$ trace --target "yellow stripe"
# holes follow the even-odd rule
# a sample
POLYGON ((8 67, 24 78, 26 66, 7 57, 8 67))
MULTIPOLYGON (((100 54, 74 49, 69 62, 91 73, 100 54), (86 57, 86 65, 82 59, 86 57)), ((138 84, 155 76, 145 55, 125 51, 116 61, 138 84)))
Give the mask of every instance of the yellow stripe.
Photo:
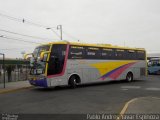
MULTIPOLYGON (((48 62, 46 62, 46 67, 45 72, 45 76, 47 76, 48 64, 48 62)), ((47 61, 49 61, 50 56, 51 52, 48 54, 47 61)), ((50 45, 50 47, 49 51, 51 51, 52 47, 52 45, 50 45)))
POLYGON ((133 60, 126 60, 124 61, 115 61, 109 62, 111 61, 105 62, 99 62, 92 64, 89 65, 93 67, 97 69, 98 69, 101 76, 117 68, 126 64, 132 63, 133 62, 137 62, 133 60))
MULTIPOLYGON (((136 50, 140 50, 145 51, 145 49, 143 48, 133 48, 127 47, 117 46, 109 44, 93 44, 83 43, 75 42, 61 41, 57 41, 59 42, 55 42, 47 43, 49 44, 48 45, 57 44, 68 44, 68 43, 72 45, 78 45, 83 46, 96 47, 110 48, 116 48, 123 49, 136 50)), ((45 45, 47 45, 48 44, 44 44, 45 45)))

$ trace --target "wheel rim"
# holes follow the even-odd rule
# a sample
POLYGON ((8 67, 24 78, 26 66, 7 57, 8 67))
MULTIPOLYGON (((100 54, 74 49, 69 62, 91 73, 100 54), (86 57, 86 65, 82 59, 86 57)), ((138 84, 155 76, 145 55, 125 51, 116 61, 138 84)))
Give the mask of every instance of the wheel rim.
POLYGON ((73 80, 75 85, 76 85, 76 79, 73 80))
POLYGON ((129 82, 133 80, 131 79, 133 79, 131 74, 128 74, 127 77, 127 81, 129 81, 129 82))
POLYGON ((131 81, 132 79, 133 78, 129 75, 128 77, 128 81, 131 81))

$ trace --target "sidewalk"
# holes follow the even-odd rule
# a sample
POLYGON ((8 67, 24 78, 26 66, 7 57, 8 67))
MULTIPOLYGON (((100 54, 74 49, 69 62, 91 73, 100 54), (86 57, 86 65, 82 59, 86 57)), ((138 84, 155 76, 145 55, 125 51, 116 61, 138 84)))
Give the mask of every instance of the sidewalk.
POLYGON ((19 90, 24 89, 30 88, 31 86, 28 81, 17 81, 15 82, 8 82, 5 84, 5 88, 4 89, 4 84, 2 83, 0 83, 0 94, 6 93, 19 90))

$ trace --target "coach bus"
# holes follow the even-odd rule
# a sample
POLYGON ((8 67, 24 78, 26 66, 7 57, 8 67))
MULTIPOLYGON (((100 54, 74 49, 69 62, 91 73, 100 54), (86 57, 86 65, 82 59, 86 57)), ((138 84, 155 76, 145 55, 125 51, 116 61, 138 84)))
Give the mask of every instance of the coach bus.
POLYGON ((151 58, 148 63, 148 74, 155 74, 160 75, 160 58, 151 58))
POLYGON ((31 68, 30 73, 29 81, 31 85, 45 87, 57 86, 68 85, 74 88, 80 84, 100 82, 115 80, 126 80, 130 82, 134 80, 139 79, 147 74, 147 66, 146 53, 145 49, 139 48, 135 48, 121 47, 115 46, 108 44, 87 44, 70 42, 64 41, 56 42, 50 43, 36 47, 30 59, 31 68))

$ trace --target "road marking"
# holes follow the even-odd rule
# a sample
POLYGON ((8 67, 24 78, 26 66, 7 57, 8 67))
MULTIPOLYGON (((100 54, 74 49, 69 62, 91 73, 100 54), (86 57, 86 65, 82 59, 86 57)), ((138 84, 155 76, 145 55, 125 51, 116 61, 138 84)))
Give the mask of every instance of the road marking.
POLYGON ((123 86, 120 88, 125 89, 140 89, 142 87, 140 86, 123 86))
POLYGON ((34 86, 29 86, 27 87, 18 88, 12 89, 6 89, 0 90, 0 94, 10 93, 15 92, 21 90, 32 88, 34 86))
POLYGON ((116 120, 121 120, 126 111, 127 111, 129 104, 139 99, 144 98, 150 97, 156 99, 160 99, 159 97, 145 96, 147 97, 144 97, 134 98, 125 103, 125 104, 119 115, 116 120))
POLYGON ((123 115, 124 115, 130 103, 131 103, 137 100, 139 98, 136 98, 129 100, 124 106, 119 115, 119 118, 118 116, 116 120, 121 120, 123 115))
POLYGON ((160 91, 160 88, 150 87, 152 88, 146 88, 145 90, 158 91, 160 91))
POLYGON ((129 89, 123 89, 121 90, 125 90, 125 91, 129 89))

